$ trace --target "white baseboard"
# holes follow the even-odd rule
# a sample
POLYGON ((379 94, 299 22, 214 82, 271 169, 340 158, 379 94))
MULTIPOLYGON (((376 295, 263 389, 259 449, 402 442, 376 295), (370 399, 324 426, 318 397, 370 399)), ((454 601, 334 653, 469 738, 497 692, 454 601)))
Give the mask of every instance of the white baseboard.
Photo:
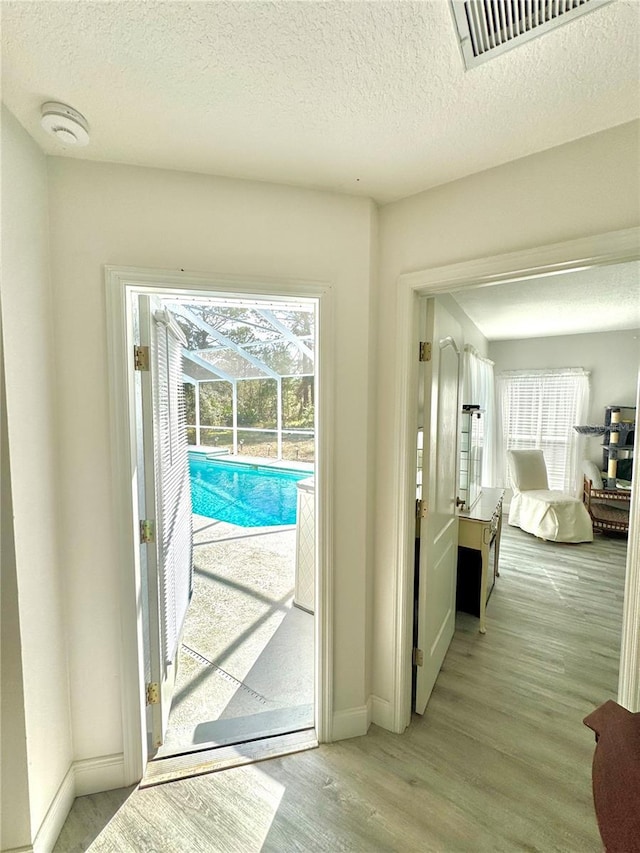
POLYGON ((361 736, 366 734, 370 723, 370 705, 363 705, 363 706, 342 711, 334 712, 333 716, 332 733, 332 740, 336 741, 353 737, 361 736))
POLYGON ((390 702, 374 695, 370 696, 371 708, 371 722, 389 731, 393 731, 393 711, 390 702))
POLYGON ((74 772, 73 765, 71 765, 54 797, 45 817, 36 834, 33 844, 33 853, 51 853, 74 801, 75 797, 74 772))
POLYGON ((32 847, 16 848, 5 853, 49 853, 53 848, 76 797, 117 788, 124 787, 124 757, 122 753, 73 762, 66 774, 37 833, 32 847))
POLYGON ((75 788, 75 796, 81 796, 102 791, 125 787, 124 753, 118 753, 94 758, 75 761, 73 765, 75 788))
POLYGON ((333 716, 332 740, 335 741, 365 735, 372 723, 393 732, 393 714, 391 705, 388 701, 372 695, 365 706, 336 712, 333 716))

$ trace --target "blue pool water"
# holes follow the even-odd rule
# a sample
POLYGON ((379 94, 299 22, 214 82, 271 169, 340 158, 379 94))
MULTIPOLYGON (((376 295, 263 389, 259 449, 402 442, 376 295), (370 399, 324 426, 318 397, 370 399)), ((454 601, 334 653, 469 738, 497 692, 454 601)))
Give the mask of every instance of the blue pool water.
POLYGON ((207 460, 197 454, 190 453, 189 458, 193 512, 208 517, 246 527, 256 527, 280 525, 291 525, 296 524, 297 482, 310 476, 312 472, 276 470, 266 467, 252 467, 247 465, 207 460))

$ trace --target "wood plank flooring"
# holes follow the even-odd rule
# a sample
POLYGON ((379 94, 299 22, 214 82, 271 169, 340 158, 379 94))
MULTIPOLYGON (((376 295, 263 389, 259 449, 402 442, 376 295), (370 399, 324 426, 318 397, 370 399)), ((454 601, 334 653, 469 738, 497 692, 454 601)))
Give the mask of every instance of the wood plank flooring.
POLYGON ((541 542, 504 524, 499 578, 487 609, 487 635, 479 635, 475 618, 459 613, 457 631, 424 717, 415 716, 402 737, 373 726, 368 735, 294 755, 143 790, 124 790, 77 799, 55 849, 56 853, 78 853, 85 850, 124 853, 237 853, 301 851, 444 851, 563 851, 579 853, 602 850, 592 807, 591 790, 592 733, 582 725, 582 718, 603 701, 616 695, 626 547, 625 540, 600 537, 591 545, 559 545, 541 542))

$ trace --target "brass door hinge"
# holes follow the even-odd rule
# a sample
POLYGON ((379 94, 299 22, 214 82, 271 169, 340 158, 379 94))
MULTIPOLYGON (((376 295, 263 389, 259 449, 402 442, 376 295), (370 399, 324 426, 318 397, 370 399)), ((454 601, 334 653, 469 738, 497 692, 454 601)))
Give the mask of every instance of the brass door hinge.
POLYGON ((156 682, 151 682, 146 684, 146 704, 149 705, 159 704, 160 700, 160 695, 159 684, 156 682))
POLYGON ((421 499, 416 499, 416 520, 423 519, 427 517, 427 505, 425 500, 421 499))
POLYGON ((419 362, 429 362, 431 359, 431 355, 432 347, 431 342, 427 342, 421 341, 419 345, 419 362))
POLYGON ((422 650, 417 648, 413 648, 412 662, 414 666, 423 666, 424 662, 424 654, 422 650))
POLYGON ((149 520, 145 519, 140 521, 140 540, 141 544, 146 544, 155 542, 155 528, 153 520, 149 520))
POLYGON ((134 346, 134 367, 136 371, 149 371, 149 346, 134 346))

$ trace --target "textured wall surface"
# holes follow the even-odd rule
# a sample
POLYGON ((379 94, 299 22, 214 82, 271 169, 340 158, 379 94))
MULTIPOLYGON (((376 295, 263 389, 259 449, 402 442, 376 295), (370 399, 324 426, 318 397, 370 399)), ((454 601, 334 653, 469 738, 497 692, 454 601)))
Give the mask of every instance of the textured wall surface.
POLYGON ((3 2, 3 99, 48 153, 311 186, 369 195, 383 202, 401 197, 638 118, 638 49, 640 6, 635 0, 617 0, 466 73, 464 69, 449 2, 340 2, 317 3, 159 2, 147 3, 3 2), (88 117, 92 143, 78 152, 62 149, 39 128, 39 107, 44 98, 66 101, 88 117))
POLYGON ((480 328, 488 339, 493 341, 577 334, 624 329, 634 329, 640 326, 640 260, 621 264, 593 267, 552 276, 468 290, 454 295, 457 301, 475 324, 480 328))

